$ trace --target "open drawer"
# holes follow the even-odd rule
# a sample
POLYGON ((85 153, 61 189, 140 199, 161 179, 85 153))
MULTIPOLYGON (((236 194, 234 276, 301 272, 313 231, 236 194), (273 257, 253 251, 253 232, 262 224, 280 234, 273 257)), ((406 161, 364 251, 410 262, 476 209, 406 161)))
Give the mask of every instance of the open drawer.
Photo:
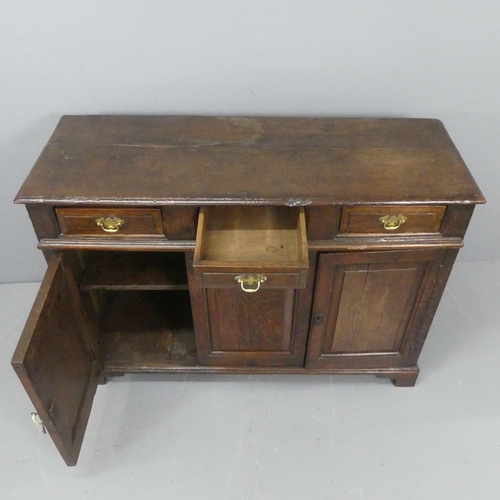
POLYGON ((255 292, 261 288, 304 288, 307 280, 308 265, 307 241, 304 209, 300 207, 269 206, 263 207, 233 206, 203 207, 200 211, 193 266, 196 283, 201 287, 230 288, 241 287, 244 291, 255 292))

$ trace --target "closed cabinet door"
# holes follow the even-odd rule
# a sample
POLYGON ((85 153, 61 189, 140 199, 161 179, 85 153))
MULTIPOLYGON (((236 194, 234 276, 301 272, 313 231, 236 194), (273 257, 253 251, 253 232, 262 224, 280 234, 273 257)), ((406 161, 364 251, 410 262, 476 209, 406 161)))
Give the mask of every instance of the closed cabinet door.
POLYGON ((310 304, 312 296, 312 279, 308 280, 308 286, 301 291, 292 287, 273 285, 271 275, 264 285, 254 292, 246 292, 238 284, 227 286, 200 287, 194 280, 191 266, 188 265, 189 282, 197 349, 198 361, 201 365, 222 366, 270 367, 291 366, 304 366, 310 304))
POLYGON ((311 326, 306 366, 310 368, 378 368, 407 366, 420 331, 435 286, 439 268, 445 254, 444 250, 415 250, 409 251, 384 251, 322 254, 319 259, 318 275, 312 311, 311 326))

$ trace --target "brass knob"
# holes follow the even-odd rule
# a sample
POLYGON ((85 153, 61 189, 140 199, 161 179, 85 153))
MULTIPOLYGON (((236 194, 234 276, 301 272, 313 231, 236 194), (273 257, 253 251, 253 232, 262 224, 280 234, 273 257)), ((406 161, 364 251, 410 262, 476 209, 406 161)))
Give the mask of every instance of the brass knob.
POLYGON ((262 283, 268 279, 265 276, 259 274, 255 275, 241 275, 234 278, 239 284, 240 282, 241 289, 245 292, 249 293, 253 293, 257 292, 260 288, 261 283, 262 283), (252 286, 256 284, 256 288, 245 288, 244 284, 252 286))
POLYGON ((107 217, 101 217, 95 220, 96 225, 102 228, 106 232, 111 233, 115 233, 119 231, 120 227, 124 224, 123 220, 117 217, 113 216, 107 217))
POLYGON ((403 224, 407 221, 407 217, 400 214, 398 215, 386 215, 379 218, 379 222, 383 225, 384 229, 389 230, 395 230, 399 228, 403 224))

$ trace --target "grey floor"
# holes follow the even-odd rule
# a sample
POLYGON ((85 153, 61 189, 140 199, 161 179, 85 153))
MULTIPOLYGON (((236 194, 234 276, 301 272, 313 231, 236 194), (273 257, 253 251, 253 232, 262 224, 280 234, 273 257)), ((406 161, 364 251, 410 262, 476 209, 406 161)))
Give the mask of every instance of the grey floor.
POLYGON ((388 381, 370 377, 324 376, 126 376, 98 389, 78 466, 67 469, 48 437, 30 420, 31 405, 9 363, 39 284, 0 285, 0 499, 147 499, 152 498, 185 499, 364 499, 368 500, 415 499, 481 499, 500 498, 500 262, 457 263, 420 360, 421 374, 415 388, 394 388, 388 381))

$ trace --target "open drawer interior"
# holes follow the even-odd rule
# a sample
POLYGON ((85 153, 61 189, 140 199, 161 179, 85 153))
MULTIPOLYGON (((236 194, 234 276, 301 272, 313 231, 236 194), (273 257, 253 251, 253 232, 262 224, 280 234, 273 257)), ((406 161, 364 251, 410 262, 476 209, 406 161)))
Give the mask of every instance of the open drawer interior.
POLYGON ((200 213, 194 258, 194 270, 196 279, 203 281, 203 273, 224 272, 230 273, 247 272, 294 272, 306 276, 308 267, 307 243, 304 208, 300 207, 269 206, 263 207, 235 206, 202 207, 200 213))

